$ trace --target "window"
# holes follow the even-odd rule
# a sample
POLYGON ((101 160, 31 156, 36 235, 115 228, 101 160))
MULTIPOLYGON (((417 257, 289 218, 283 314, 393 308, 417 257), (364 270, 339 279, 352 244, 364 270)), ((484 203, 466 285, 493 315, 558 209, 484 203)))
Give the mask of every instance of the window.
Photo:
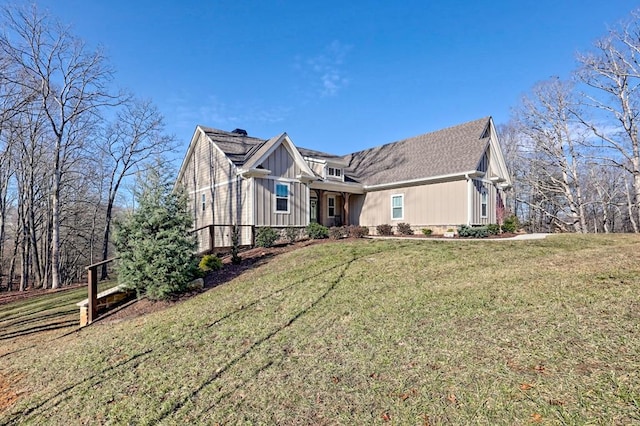
POLYGON ((206 207, 206 195, 204 194, 203 193, 201 198, 202 200, 202 211, 205 211, 206 207))
POLYGON ((404 197, 403 193, 398 195, 391 195, 391 210, 392 208, 391 214, 392 220, 402 220, 404 217, 404 197))
POLYGON ((487 217, 488 207, 488 199, 487 190, 483 187, 481 194, 481 215, 482 219, 487 217))
POLYGON ((329 196, 327 200, 328 210, 328 217, 335 217, 335 212, 336 200, 334 196, 329 196))
POLYGON ((289 213, 289 195, 290 197, 289 185, 285 183, 276 183, 275 185, 276 195, 275 193, 276 204, 275 208, 276 213, 289 213))
POLYGON ((333 177, 341 177, 342 173, 342 169, 339 168, 329 167, 327 169, 327 175, 333 177))

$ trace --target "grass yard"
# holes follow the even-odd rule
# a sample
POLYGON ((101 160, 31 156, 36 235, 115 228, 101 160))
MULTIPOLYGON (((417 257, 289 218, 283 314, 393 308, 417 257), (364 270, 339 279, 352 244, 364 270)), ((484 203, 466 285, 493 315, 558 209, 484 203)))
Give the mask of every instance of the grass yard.
MULTIPOLYGON (((381 241, 364 240, 321 244, 283 254, 227 283, 161 312, 114 324, 98 323, 72 334, 50 331, 31 336, 4 337, 0 349, 0 389, 11 404, 0 415, 0 424, 320 424, 640 424, 640 237, 632 235, 608 236, 561 235, 538 241, 491 242, 381 241)), ((0 321, 16 312, 17 306, 0 306, 0 321)))

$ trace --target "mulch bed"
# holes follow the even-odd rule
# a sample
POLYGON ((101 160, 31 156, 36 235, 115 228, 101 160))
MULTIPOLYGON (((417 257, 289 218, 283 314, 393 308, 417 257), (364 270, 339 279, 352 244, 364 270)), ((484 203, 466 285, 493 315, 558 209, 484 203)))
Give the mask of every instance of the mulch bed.
POLYGON ((246 271, 261 265, 275 256, 311 245, 322 244, 332 240, 307 240, 288 245, 279 245, 268 248, 264 248, 258 247, 241 252, 242 261, 238 264, 231 263, 231 255, 222 256, 222 261, 224 266, 220 271, 210 272, 204 278, 204 286, 203 290, 186 293, 180 295, 170 300, 154 302, 144 298, 124 305, 120 308, 105 315, 99 322, 114 322, 137 317, 150 313, 160 311, 165 309, 203 292, 211 289, 230 281, 246 271))

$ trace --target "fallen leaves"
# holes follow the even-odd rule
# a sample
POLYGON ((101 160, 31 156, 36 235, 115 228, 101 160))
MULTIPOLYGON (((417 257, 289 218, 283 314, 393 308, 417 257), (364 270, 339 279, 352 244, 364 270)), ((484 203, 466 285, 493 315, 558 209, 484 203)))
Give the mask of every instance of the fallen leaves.
POLYGON ((544 417, 538 413, 534 413, 529 417, 531 417, 531 421, 535 423, 539 423, 542 422, 542 418, 544 417))
POLYGON ((418 393, 417 389, 413 388, 411 390, 404 392, 398 395, 399 398, 403 401, 405 401, 411 397, 414 397, 418 395, 418 393))
POLYGON ((528 383, 521 383, 520 385, 520 389, 523 391, 527 391, 533 388, 534 386, 528 383))

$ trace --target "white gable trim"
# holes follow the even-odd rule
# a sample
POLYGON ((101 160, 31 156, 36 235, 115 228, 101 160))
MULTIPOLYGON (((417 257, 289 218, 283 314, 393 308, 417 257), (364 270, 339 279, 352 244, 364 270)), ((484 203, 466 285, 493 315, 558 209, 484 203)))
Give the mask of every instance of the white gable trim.
POLYGON ((227 160, 232 167, 232 168, 236 168, 235 164, 228 158, 222 149, 207 136, 205 130, 200 126, 196 126, 196 129, 189 144, 187 152, 181 164, 176 181, 175 187, 182 179, 186 169, 187 165, 191 158, 195 149, 195 147, 198 142, 200 136, 202 136, 220 152, 227 160))
POLYGON ((302 171, 303 178, 306 174, 310 178, 315 176, 313 172, 310 168, 293 143, 286 133, 283 133, 282 135, 273 141, 270 147, 259 157, 250 159, 245 163, 245 167, 248 169, 257 167, 269 157, 280 145, 284 145, 284 146, 302 171))
POLYGON ((500 176, 499 177, 504 179, 504 184, 511 186, 512 184, 509 173, 499 141, 492 118, 490 118, 490 133, 491 133, 489 142, 491 149, 490 153, 491 153, 492 160, 495 160, 494 164, 500 172, 500 176))

